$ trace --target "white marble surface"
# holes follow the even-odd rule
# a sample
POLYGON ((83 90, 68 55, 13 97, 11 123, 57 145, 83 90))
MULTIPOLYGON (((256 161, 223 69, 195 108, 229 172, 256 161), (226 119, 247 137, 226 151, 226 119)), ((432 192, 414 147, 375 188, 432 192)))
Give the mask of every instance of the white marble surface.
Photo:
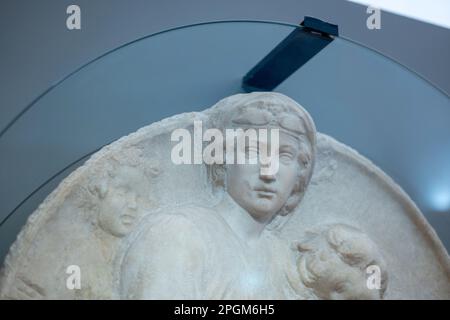
POLYGON ((62 182, 29 218, 5 260, 0 281, 0 297, 4 299, 150 299, 155 298, 228 299, 450 299, 450 261, 439 240, 416 206, 400 187, 369 161, 350 148, 323 134, 315 132, 314 124, 305 110, 287 97, 270 93, 229 96, 204 112, 181 114, 147 126, 103 148, 62 182), (171 160, 171 132, 184 127, 192 132, 194 120, 203 122, 206 126, 221 129, 228 126, 263 127, 267 124, 260 119, 269 120, 270 126, 280 128, 280 145, 290 150, 274 176, 261 176, 258 165, 175 165, 171 160), (67 287, 67 268, 72 265, 79 266, 81 288, 72 290, 67 287), (367 268, 371 264, 380 268, 380 288, 371 290, 367 285, 367 268))

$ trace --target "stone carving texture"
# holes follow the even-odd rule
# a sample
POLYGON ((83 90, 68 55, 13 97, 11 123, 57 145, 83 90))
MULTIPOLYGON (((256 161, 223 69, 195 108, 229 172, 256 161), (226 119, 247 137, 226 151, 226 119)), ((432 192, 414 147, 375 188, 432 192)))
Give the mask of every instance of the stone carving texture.
POLYGON ((286 96, 276 93, 252 93, 231 96, 202 112, 177 115, 145 127, 103 148, 62 182, 29 218, 5 260, 0 279, 0 298, 5 299, 339 299, 450 299, 450 265, 448 255, 434 232, 415 205, 400 187, 369 161, 350 148, 323 134, 317 133, 312 119, 302 107, 286 96), (212 164, 176 165, 171 160, 171 132, 182 127, 193 133, 193 121, 202 121, 204 128, 278 128, 280 132, 280 167, 275 175, 261 174, 259 165, 212 164), (67 288, 67 268, 72 265, 79 266, 81 289, 67 288), (369 289, 367 268, 375 265, 379 271, 379 287, 369 289))

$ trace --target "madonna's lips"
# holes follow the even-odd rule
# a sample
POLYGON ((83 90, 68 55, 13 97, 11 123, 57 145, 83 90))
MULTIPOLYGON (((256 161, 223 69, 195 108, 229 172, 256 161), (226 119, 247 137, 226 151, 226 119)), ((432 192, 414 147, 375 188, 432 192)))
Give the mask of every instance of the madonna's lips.
POLYGON ((278 192, 274 189, 266 187, 257 187, 253 189, 255 190, 255 191, 264 193, 275 194, 278 192))
POLYGON ((259 197, 271 199, 277 194, 276 190, 272 189, 273 188, 261 187, 256 187, 258 188, 254 188, 254 190, 258 195, 259 197))
POLYGON ((128 225, 132 225, 135 220, 135 216, 127 214, 125 214, 121 216, 121 220, 123 224, 128 225))

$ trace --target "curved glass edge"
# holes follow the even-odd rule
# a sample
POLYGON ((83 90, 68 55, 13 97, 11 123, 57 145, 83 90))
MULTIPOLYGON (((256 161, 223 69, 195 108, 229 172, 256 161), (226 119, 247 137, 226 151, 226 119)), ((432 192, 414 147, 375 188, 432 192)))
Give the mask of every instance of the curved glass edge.
MULTIPOLYGON (((240 20, 236 21, 224 21, 201 23, 179 27, 166 30, 147 36, 138 39, 123 45, 100 56, 84 65, 75 71, 71 73, 56 83, 35 99, 33 103, 28 106, 27 110, 24 110, 16 120, 16 121, 38 101, 49 92, 60 84, 65 80, 84 68, 105 56, 109 54, 134 43, 151 37, 160 34, 170 31, 181 29, 194 26, 204 25, 212 23, 233 22, 272 23, 292 27, 297 27, 296 25, 263 21, 245 21, 240 20)), ((0 223, 0 227, 7 222, 8 218, 20 210, 23 205, 28 206, 27 202, 43 189, 47 190, 47 187, 59 179, 60 175, 68 174, 69 173, 77 167, 75 167, 69 170, 73 163, 54 175, 35 190, 26 198, 0 223)), ((351 40, 340 37, 361 47, 374 52, 379 55, 390 60, 416 76, 435 89, 444 94, 448 98, 447 94, 435 86, 429 81, 407 67, 397 62, 393 59, 368 47, 351 40)), ((75 161, 75 163, 81 162, 101 148, 99 148, 82 157, 82 158, 75 161)), ((13 126, 14 122, 10 125, 13 126)))
POLYGON ((30 216, 47 197, 68 175, 84 164, 84 163, 91 155, 97 151, 97 149, 67 166, 42 184, 25 199, 0 223, 0 243, 2 244, 0 247, 0 268, 2 263, 2 262, 8 253, 11 246, 14 243, 22 228, 26 223, 30 216))
MULTIPOLYGON (((292 27, 298 27, 302 28, 302 26, 279 21, 261 20, 218 20, 216 21, 210 21, 184 25, 167 29, 141 37, 121 45, 104 53, 79 67, 65 76, 58 80, 47 89, 40 94, 13 118, 0 132, 0 139, 14 124, 16 122, 45 95, 67 79, 81 70, 104 57, 123 48, 145 39, 168 32, 190 27, 192 27, 210 24, 223 23, 234 23, 238 22, 251 23, 263 23, 280 25, 292 27)), ((404 69, 418 77, 450 99, 450 95, 441 88, 422 75, 391 57, 375 49, 362 44, 356 41, 340 35, 339 38, 343 39, 361 47, 372 51, 386 58, 403 67, 404 69)))
POLYGON ((8 215, 6 215, 4 219, 0 221, 0 229, 4 225, 11 216, 13 216, 16 211, 22 206, 31 198, 42 189, 59 177, 65 173, 67 173, 69 168, 77 168, 80 163, 86 160, 92 155, 108 144, 106 144, 86 154, 72 162, 54 174, 35 189, 20 202, 8 215))
POLYGON ((265 21, 251 20, 226 20, 222 21, 216 21, 204 22, 180 26, 163 30, 149 35, 144 36, 123 44, 100 55, 77 68, 73 71, 64 76, 59 80, 58 80, 47 89, 40 94, 34 99, 7 124, 0 132, 0 140, 6 132, 30 109, 43 97, 48 93, 54 89, 63 82, 80 71, 106 56, 119 50, 138 42, 154 36, 181 29, 192 27, 200 26, 209 24, 243 22, 276 24, 280 25, 296 27, 297 26, 288 23, 278 22, 265 21))

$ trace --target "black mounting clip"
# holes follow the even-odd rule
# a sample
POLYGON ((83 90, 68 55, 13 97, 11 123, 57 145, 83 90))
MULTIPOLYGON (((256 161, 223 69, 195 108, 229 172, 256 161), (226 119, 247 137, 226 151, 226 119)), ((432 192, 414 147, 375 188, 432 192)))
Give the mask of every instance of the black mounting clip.
POLYGON ((253 68, 244 77, 242 83, 242 87, 246 92, 257 91, 271 91, 302 66, 330 43, 333 41, 335 36, 338 36, 338 26, 312 17, 305 17, 303 22, 283 40, 253 68))

